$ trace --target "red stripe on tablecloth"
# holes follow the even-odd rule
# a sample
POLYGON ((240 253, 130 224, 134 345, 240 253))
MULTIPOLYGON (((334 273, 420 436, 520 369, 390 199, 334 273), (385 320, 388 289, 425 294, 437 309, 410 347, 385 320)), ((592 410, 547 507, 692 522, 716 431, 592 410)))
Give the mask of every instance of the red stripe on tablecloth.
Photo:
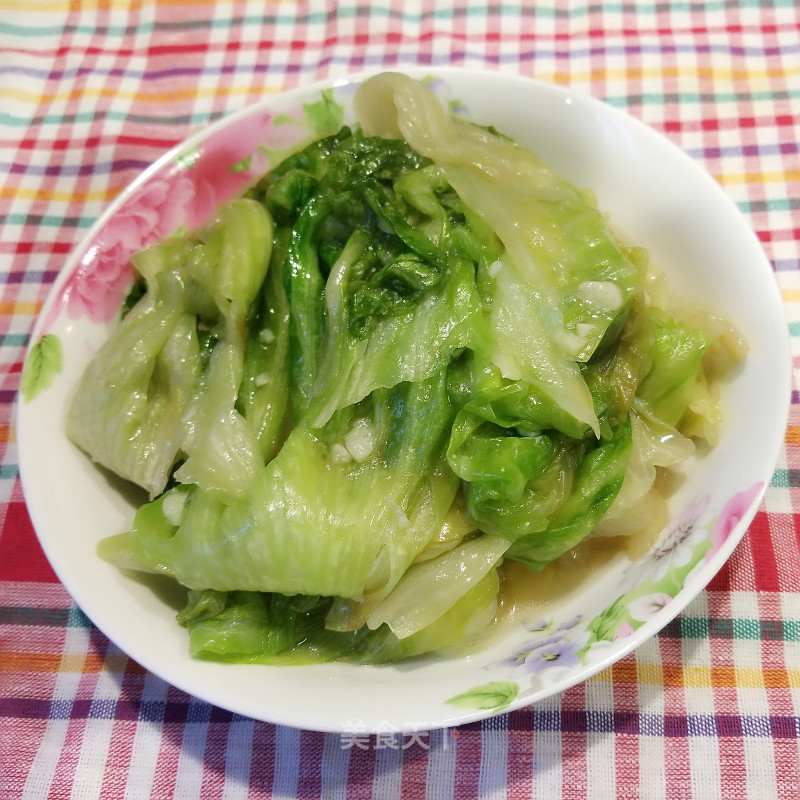
POLYGON ((512 712, 512 718, 528 721, 524 727, 509 723, 508 730, 508 779, 510 784, 507 788, 507 800, 531 800, 533 793, 531 777, 533 773, 533 731, 530 722, 531 717, 523 711, 512 712))
MULTIPOLYGON (((719 636, 709 641, 713 691, 714 715, 715 719, 724 719, 739 714, 739 689, 735 680, 720 680, 716 678, 722 670, 732 672, 736 663, 737 641, 732 637, 719 636)), ((744 766, 745 746, 741 736, 724 735, 725 731, 720 731, 717 741, 719 760, 720 787, 723 791, 722 797, 735 798, 748 796, 740 790, 747 778, 744 766)), ((709 617, 720 619, 732 619, 735 615, 730 591, 711 591, 706 592, 709 617)))
POLYGON ((707 590, 722 593, 730 592, 731 582, 730 560, 727 560, 722 566, 715 576, 711 580, 707 586, 707 590))
POLYGON ((426 796, 427 772, 429 750, 416 746, 404 751, 403 758, 401 793, 403 800, 425 800, 426 796))
POLYGON ((587 743, 586 720, 587 697, 586 684, 581 684, 572 688, 563 694, 561 700, 562 787, 562 793, 565 799, 574 800, 584 800, 587 796, 587 743))
POLYGON ((325 737, 322 733, 304 730, 301 734, 300 744, 299 765, 297 792, 298 798, 307 797, 311 798, 322 797, 322 776, 321 765, 323 761, 323 754, 325 737))
POLYGON ((800 758, 798 754, 798 742, 796 738, 792 737, 779 738, 773 736, 772 743, 776 775, 779 776, 779 786, 800 788, 800 758))
POLYGON ((372 800, 373 796, 372 792, 375 766, 376 766, 376 750, 370 748, 374 744, 370 741, 370 747, 362 749, 356 746, 351 749, 347 775, 347 800, 372 800))
POLYGON ((106 764, 101 785, 100 796, 104 798, 120 798, 125 796, 125 790, 129 777, 129 771, 125 767, 130 765, 133 752, 133 747, 137 723, 136 720, 116 720, 113 725, 106 764))
MULTIPOLYGON (((733 637, 716 637, 709 641, 712 675, 714 715, 717 720, 736 716, 740 713, 739 702, 739 688, 735 680, 715 680, 714 676, 719 674, 720 670, 732 671, 736 663, 736 654, 737 642, 733 637)), ((717 739, 721 796, 732 799, 746 796, 745 744, 741 735, 728 735, 724 730, 719 732, 717 739)), ((706 592, 709 618, 732 619, 735 615, 730 592, 710 590, 706 592)))
POLYGON ((256 725, 253 734, 252 759, 250 777, 250 790, 252 796, 268 796, 271 791, 275 772, 275 743, 276 727, 269 725, 256 725))
MULTIPOLYGON (((760 643, 762 664, 764 668, 765 690, 771 719, 786 717, 790 718, 796 715, 796 686, 792 686, 789 680, 784 681, 776 676, 787 676, 787 667, 796 668, 796 663, 787 664, 787 647, 776 647, 774 639, 764 636, 760 643)), ((798 742, 796 737, 773 736, 772 742, 775 770, 782 785, 800 787, 800 759, 798 755, 798 742)), ((779 627, 785 616, 797 617, 795 612, 785 606, 783 600, 789 597, 784 593, 759 592, 757 599, 760 620, 774 620, 779 627)), ((780 638, 781 628, 777 628, 775 639, 780 638)), ((796 596, 789 604, 797 606, 796 596)))
MULTIPOLYGON (((22 150, 30 150, 39 153, 43 151, 72 151, 76 145, 76 138, 74 134, 47 139, 42 137, 27 137, 20 140, 17 147, 22 150)), ((179 140, 175 138, 158 138, 129 135, 121 135, 115 138, 115 145, 123 147, 127 146, 140 147, 162 151, 172 148, 179 140)), ((107 143, 103 135, 95 135, 79 138, 81 147, 90 150, 107 143)))
MULTIPOLYGON (((709 591, 729 592, 734 591, 796 591, 800 586, 800 579, 793 571, 785 572, 777 561, 773 527, 783 525, 794 529, 795 536, 800 546, 800 532, 797 519, 791 515, 768 514, 764 511, 758 511, 747 533, 730 558, 711 581, 707 587, 709 591)), ((794 560, 789 558, 789 563, 793 564, 794 560)), ((785 530, 782 534, 785 539, 785 530)))
POLYGON ((0 738, 0 756, 2 767, 1 775, 9 797, 22 796, 22 791, 32 767, 41 743, 45 736, 48 720, 11 718, 3 720, 3 732, 0 738))
POLYGON ((227 739, 230 727, 226 722, 210 722, 207 729, 202 765, 203 775, 200 791, 200 797, 204 800, 216 800, 222 797, 225 789, 225 780, 227 739))
POLYGON ((771 543, 779 578, 780 592, 800 593, 800 572, 797 568, 797 557, 800 550, 800 517, 787 513, 771 513, 767 516, 771 537, 771 543))
POLYGON ((55 255, 63 255, 71 252, 74 247, 73 241, 53 242, 44 242, 39 239, 34 240, 11 242, 4 242, 0 243, 0 253, 9 252, 19 255, 30 255, 34 253, 49 253, 55 255))
MULTIPOLYGON (((162 735, 154 770, 151 797, 169 798, 174 796, 176 779, 178 772, 183 734, 188 727, 184 719, 174 721, 164 721, 162 728, 162 735)), ((171 686, 167 696, 174 693, 171 686)))
POLYGON ((691 796, 691 750, 689 745, 688 730, 685 722, 687 711, 686 706, 682 665, 684 660, 682 650, 683 640, 659 636, 658 641, 664 677, 664 707, 670 712, 664 721, 664 758, 665 792, 667 798, 687 798, 691 796))
POLYGON ((454 798, 465 798, 478 797, 479 791, 480 766, 482 754, 482 744, 479 725, 474 723, 457 729, 459 736, 454 739, 457 748, 456 755, 454 790, 454 798))
POLYGON ((758 512, 755 517, 750 527, 745 542, 749 545, 753 560, 754 574, 754 590, 759 591, 780 591, 781 589, 775 551, 773 546, 769 518, 765 512, 758 512))
POLYGON ((35 535, 26 506, 23 502, 12 502, 8 506, 0 534, 0 580, 27 582, 59 582, 57 577, 50 566, 35 535))
POLYGON ((747 788, 747 776, 745 742, 742 736, 735 733, 727 734, 723 731, 718 733, 720 788, 720 796, 727 798, 744 798, 748 797, 747 788))
MULTIPOLYGON (((636 797, 639 791, 640 768, 639 759, 639 734, 638 729, 627 731, 618 731, 615 740, 615 773, 617 797, 629 796, 636 797)), ((633 657, 627 657, 613 666, 611 672, 612 677, 613 705, 615 711, 629 714, 633 720, 638 719, 639 705, 636 663, 633 657)))

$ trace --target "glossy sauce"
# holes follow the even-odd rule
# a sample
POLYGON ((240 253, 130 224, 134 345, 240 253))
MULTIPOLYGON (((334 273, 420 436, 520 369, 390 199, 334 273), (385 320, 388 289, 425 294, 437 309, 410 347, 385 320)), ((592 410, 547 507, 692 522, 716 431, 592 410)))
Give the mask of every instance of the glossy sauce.
POLYGON ((495 621, 485 646, 504 634, 508 626, 527 620, 546 617, 555 605, 583 587, 600 578, 606 570, 621 559, 635 561, 647 552, 656 541, 665 523, 666 518, 655 518, 634 533, 625 536, 607 537, 589 537, 554 561, 539 573, 532 573, 519 563, 507 560, 499 568, 501 584, 495 621))

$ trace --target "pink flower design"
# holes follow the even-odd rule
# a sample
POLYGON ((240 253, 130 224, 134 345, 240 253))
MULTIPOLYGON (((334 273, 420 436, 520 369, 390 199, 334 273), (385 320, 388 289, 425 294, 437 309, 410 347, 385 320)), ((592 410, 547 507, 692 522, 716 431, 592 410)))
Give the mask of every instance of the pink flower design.
POLYGON ((185 222, 185 210, 193 191, 192 182, 183 175, 177 175, 172 181, 168 178, 154 179, 148 182, 118 209, 90 243, 82 260, 65 287, 64 296, 69 317, 76 318, 85 314, 95 323, 110 320, 118 310, 131 281, 130 256, 144 246, 175 232, 185 222))
POLYGON ((707 561, 718 551, 741 521, 745 517, 764 486, 763 482, 758 482, 748 489, 737 493, 722 507, 711 534, 711 547, 706 555, 705 560, 707 561))
POLYGON ((49 328, 65 305, 70 319, 86 315, 94 322, 107 322, 117 313, 132 279, 131 256, 144 247, 185 228, 191 230, 209 222, 217 209, 222 203, 238 195, 270 166, 264 148, 290 148, 308 137, 309 131, 287 115, 285 123, 275 124, 271 113, 247 115, 213 133, 203 140, 196 151, 183 153, 174 164, 152 177, 122 204, 89 244, 77 268, 69 279, 59 300, 50 313, 45 328, 49 328))
POLYGON ((192 228, 207 222, 221 203, 239 194, 256 178, 268 169, 267 157, 259 148, 269 141, 272 124, 272 114, 264 113, 254 117, 247 116, 232 126, 228 126, 210 135, 201 145, 195 155, 190 172, 194 193, 186 211, 186 226, 192 228))
POLYGON ((233 169, 257 150, 259 143, 264 139, 271 120, 271 115, 263 114, 254 119, 246 118, 236 125, 211 135, 192 157, 185 157, 164 174, 151 178, 118 209, 90 243, 82 260, 65 287, 63 298, 70 318, 86 315, 94 322, 109 321, 118 310, 131 282, 130 257, 144 247, 173 234, 183 227, 191 229, 207 222, 221 203, 240 193, 266 166, 255 157, 246 169, 233 169))
POLYGON ((645 595, 637 598, 630 603, 628 609, 630 615, 633 619, 643 622, 648 620, 653 617, 672 601, 672 596, 662 592, 645 595))
POLYGON ((614 636, 614 640, 620 640, 628 637, 635 633, 634 629, 629 621, 627 619, 621 623, 614 636))

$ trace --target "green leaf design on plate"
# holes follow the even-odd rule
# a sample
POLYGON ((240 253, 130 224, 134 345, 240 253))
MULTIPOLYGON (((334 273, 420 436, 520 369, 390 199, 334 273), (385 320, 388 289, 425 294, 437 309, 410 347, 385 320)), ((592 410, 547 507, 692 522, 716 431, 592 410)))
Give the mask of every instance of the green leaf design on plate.
POLYGON ((252 154, 245 157, 239 161, 229 166, 229 171, 236 173, 246 172, 250 170, 252 165, 252 154))
POLYGON ((327 134, 333 133, 341 128, 344 120, 344 111, 342 106, 334 100, 331 88, 322 91, 320 100, 314 103, 304 104, 303 107, 307 121, 316 134, 321 136, 327 134))
POLYGON ((178 155, 174 162, 174 166, 178 171, 182 171, 192 169, 200 157, 200 149, 196 147, 188 151, 182 153, 178 155))
POLYGON ((495 681, 475 687, 446 701, 447 703, 456 707, 485 710, 497 710, 508 706, 517 696, 519 692, 519 686, 516 682, 504 681, 495 681))
POLYGON ((21 377, 20 392, 25 402, 30 402, 42 391, 49 387, 57 374, 61 371, 63 363, 63 352, 60 339, 55 334, 44 334, 32 348, 25 363, 21 377))
POLYGON ((626 594, 618 598, 608 606, 595 618, 589 623, 588 628, 591 635, 590 642, 597 641, 609 641, 613 639, 622 624, 628 617, 627 604, 630 597, 626 594))

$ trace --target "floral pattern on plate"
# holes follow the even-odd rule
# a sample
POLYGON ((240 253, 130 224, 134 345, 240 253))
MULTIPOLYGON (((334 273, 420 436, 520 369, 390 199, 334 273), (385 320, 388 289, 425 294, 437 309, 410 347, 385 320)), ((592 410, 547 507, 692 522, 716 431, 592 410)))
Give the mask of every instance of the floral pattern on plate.
MULTIPOLYGON (((561 622, 551 619, 523 622, 523 628, 530 633, 509 655, 484 666, 488 670, 527 674, 533 679, 545 671, 560 669, 570 670, 587 665, 596 649, 610 642, 625 639, 668 607, 683 588, 691 586, 694 572, 700 570, 720 548, 760 495, 764 483, 759 482, 733 495, 716 514, 709 511, 709 496, 705 495, 688 504, 663 533, 648 555, 626 570, 621 594, 598 615, 588 620, 578 616, 561 622)), ((506 698, 513 693, 508 686, 520 688, 516 682, 500 682, 504 691, 497 690, 494 682, 476 687, 446 701, 462 707, 485 708, 487 702, 497 702, 496 710, 507 704, 506 698)))
POLYGON ((197 143, 175 149, 159 162, 112 207, 84 247, 81 257, 46 316, 42 329, 44 333, 32 346, 23 372, 22 395, 26 403, 50 385, 62 367, 61 342, 51 330, 62 313, 72 320, 84 317, 97 324, 109 322, 116 316, 134 279, 131 256, 151 244, 182 231, 195 229, 209 222, 222 203, 240 194, 272 166, 313 139, 335 132, 343 123, 344 108, 335 98, 332 90, 324 90, 316 102, 303 104, 289 112, 277 115, 265 113, 243 115, 241 119, 212 133, 197 143))

